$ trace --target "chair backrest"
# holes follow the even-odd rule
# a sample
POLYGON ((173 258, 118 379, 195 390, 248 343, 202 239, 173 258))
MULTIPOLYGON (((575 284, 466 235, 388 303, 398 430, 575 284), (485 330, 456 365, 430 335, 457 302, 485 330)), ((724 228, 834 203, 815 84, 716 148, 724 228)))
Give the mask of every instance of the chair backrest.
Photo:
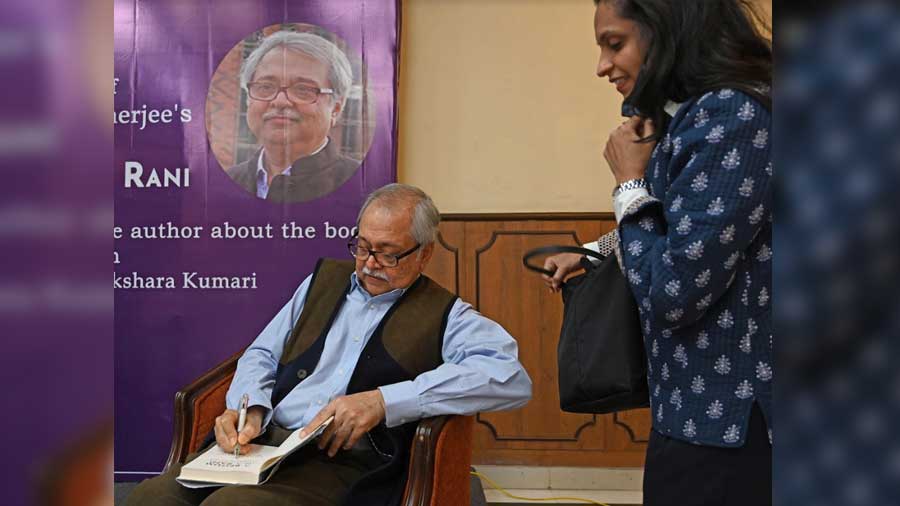
POLYGON ((436 452, 434 473, 435 485, 432 492, 430 506, 453 505, 470 505, 470 477, 474 416, 451 416, 438 438, 436 452))
POLYGON ((401 504, 405 506, 423 506, 468 505, 470 501, 469 475, 471 460, 472 436, 474 416, 440 416, 420 421, 412 446, 406 489, 401 504))
POLYGON ((172 445, 164 468, 164 472, 176 463, 183 463, 189 454, 198 451, 205 438, 213 429, 216 417, 225 411, 225 397, 236 369, 237 362, 244 350, 238 352, 176 393, 174 407, 174 423, 172 445))
POLYGON ((189 454, 201 450, 200 446, 206 436, 213 430, 215 423, 215 419, 226 410, 225 398, 233 376, 233 372, 211 386, 209 390, 204 392, 196 397, 193 402, 193 411, 198 423, 193 424, 189 449, 189 454))

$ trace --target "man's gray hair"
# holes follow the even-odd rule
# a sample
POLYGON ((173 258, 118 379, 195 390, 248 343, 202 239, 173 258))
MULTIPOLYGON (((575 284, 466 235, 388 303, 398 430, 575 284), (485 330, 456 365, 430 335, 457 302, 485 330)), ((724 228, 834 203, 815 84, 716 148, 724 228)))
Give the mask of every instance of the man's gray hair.
POLYGON ((334 91, 334 99, 341 104, 342 112, 351 87, 353 78, 351 65, 345 53, 336 45, 330 41, 315 34, 306 32, 278 31, 263 39, 259 46, 251 52, 242 65, 240 77, 240 85, 245 91, 262 59, 269 51, 278 47, 282 47, 303 53, 327 65, 329 69, 328 76, 331 86, 334 91))
POLYGON ((377 203, 391 209, 414 203, 410 234, 416 242, 423 246, 433 243, 436 239, 440 220, 440 214, 431 198, 423 191, 415 186, 398 183, 392 183, 377 189, 368 196, 362 206, 357 219, 357 227, 364 213, 371 204, 377 203))

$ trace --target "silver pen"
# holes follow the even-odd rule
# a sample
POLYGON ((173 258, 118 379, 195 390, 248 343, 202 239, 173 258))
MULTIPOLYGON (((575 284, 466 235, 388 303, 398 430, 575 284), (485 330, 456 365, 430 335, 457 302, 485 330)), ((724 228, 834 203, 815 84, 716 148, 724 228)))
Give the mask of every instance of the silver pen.
MULTIPOLYGON (((239 410, 239 415, 237 429, 238 437, 245 426, 247 411, 247 407, 249 400, 249 396, 245 393, 241 398, 239 410)), ((234 457, 238 459, 240 452, 240 445, 241 444, 237 443, 234 448, 234 457)))

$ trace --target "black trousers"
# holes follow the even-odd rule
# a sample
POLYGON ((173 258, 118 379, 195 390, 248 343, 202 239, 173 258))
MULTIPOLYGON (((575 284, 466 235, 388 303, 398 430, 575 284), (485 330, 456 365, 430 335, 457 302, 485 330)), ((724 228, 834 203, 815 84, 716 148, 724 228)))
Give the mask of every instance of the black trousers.
POLYGON ((724 448, 694 445, 662 435, 655 430, 651 430, 646 458, 644 480, 644 506, 764 506, 772 504, 772 451, 764 418, 758 406, 754 405, 751 415, 745 445, 739 448, 724 448))

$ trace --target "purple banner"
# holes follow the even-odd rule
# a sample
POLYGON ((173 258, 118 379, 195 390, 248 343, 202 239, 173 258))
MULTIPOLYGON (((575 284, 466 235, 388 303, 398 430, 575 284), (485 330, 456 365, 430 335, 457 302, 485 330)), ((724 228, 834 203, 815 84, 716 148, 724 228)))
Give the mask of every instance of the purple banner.
POLYGON ((349 257, 346 247, 361 202, 370 191, 396 179, 395 155, 398 7, 395 0, 313 0, 301 2, 246 0, 207 2, 117 0, 115 6, 115 255, 115 468, 117 480, 138 480, 161 471, 171 443, 174 393, 249 343, 308 275, 320 256, 349 257))

